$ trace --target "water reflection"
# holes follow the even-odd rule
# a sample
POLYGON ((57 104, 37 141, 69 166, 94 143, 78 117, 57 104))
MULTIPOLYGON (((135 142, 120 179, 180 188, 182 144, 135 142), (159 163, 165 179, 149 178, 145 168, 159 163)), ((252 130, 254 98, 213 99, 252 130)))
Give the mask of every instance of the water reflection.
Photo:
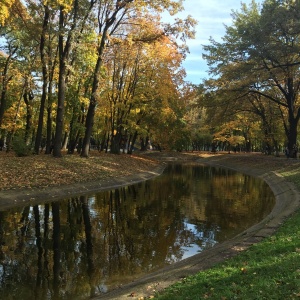
POLYGON ((259 221, 270 212, 274 204, 274 198, 268 186, 260 180, 228 170, 199 166, 190 166, 173 164, 158 178, 134 185, 89 196, 76 197, 63 201, 24 207, 0 213, 0 299, 54 299, 85 299, 102 293, 112 288, 125 283, 144 274, 180 260, 208 248, 233 236, 259 221))

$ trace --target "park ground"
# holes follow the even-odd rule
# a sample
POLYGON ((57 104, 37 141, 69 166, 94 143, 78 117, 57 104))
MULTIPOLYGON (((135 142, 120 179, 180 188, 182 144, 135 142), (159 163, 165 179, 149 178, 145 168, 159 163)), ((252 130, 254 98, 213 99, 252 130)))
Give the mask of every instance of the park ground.
POLYGON ((282 156, 278 158, 273 156, 267 156, 260 153, 254 154, 250 154, 240 153, 236 154, 200 152, 140 152, 134 155, 114 155, 96 151, 92 151, 89 158, 82 158, 78 155, 69 155, 65 154, 62 158, 54 158, 53 156, 44 154, 21 157, 16 157, 13 152, 0 151, 0 166, 1 170, 0 183, 0 191, 43 189, 59 186, 71 185, 75 183, 82 183, 94 181, 104 181, 113 178, 130 176, 138 173, 156 168, 161 161, 180 161, 189 162, 201 159, 204 161, 213 161, 215 157, 220 158, 229 165, 243 164, 251 166, 264 172, 270 171, 289 166, 300 166, 300 160, 290 159, 286 159, 282 156))
MULTIPOLYGON (((143 278, 138 278, 130 284, 98 298, 100 299, 147 299, 155 296, 162 299, 272 299, 265 296, 266 288, 250 283, 252 279, 245 277, 252 275, 254 282, 260 282, 262 277, 257 277, 255 272, 250 271, 251 260, 260 260, 261 256, 251 255, 253 245, 260 245, 265 240, 276 235, 279 228, 299 209, 300 174, 300 159, 286 159, 283 155, 279 157, 264 155, 260 153, 217 153, 191 152, 187 153, 169 152, 154 152, 138 153, 134 155, 116 155, 93 152, 88 159, 73 155, 65 155, 59 159, 43 154, 35 156, 21 157, 16 157, 11 153, 1 152, 0 157, 1 176, 0 181, 0 209, 26 202, 39 201, 47 196, 57 193, 57 200, 65 194, 106 189, 147 179, 160 174, 166 162, 198 163, 229 168, 254 176, 262 178, 271 186, 276 198, 276 204, 271 214, 259 224, 233 239, 210 250, 183 261, 175 265, 143 278), (218 280, 216 286, 211 282, 205 282, 201 279, 188 279, 190 275, 201 274, 205 277, 212 276, 200 271, 213 269, 215 265, 236 257, 240 257, 247 252, 251 257, 235 266, 222 266, 221 270, 227 269, 224 280, 226 287, 222 286, 218 280), (234 277, 229 272, 235 272, 244 277, 229 284, 225 279, 234 277), (179 285, 165 293, 165 289, 179 281, 179 285), (251 297, 243 290, 244 286, 250 286, 251 297), (203 288, 194 294, 195 286, 203 288), (229 286, 233 293, 224 290, 229 286), (217 293, 217 286, 221 288, 217 293)), ((286 272, 294 274, 292 279, 276 279, 276 274, 266 271, 266 275, 270 277, 266 284, 271 286, 270 281, 274 284, 276 288, 270 287, 275 291, 283 286, 287 286, 288 294, 278 294, 279 299, 300 299, 300 293, 300 265, 294 263, 293 271, 289 265, 285 270, 281 263, 279 274, 286 272), (293 283, 296 287, 291 289, 293 283), (295 285, 294 280, 299 283, 295 285)), ((293 251, 284 248, 277 256, 283 258, 295 253, 300 263, 300 245, 293 245, 293 251)), ((272 240, 272 248, 277 247, 276 241, 272 240)), ((295 239, 288 237, 285 245, 295 239)), ((296 227, 300 224, 299 218, 295 221, 296 227)), ((223 275, 218 275, 220 280, 223 275)))

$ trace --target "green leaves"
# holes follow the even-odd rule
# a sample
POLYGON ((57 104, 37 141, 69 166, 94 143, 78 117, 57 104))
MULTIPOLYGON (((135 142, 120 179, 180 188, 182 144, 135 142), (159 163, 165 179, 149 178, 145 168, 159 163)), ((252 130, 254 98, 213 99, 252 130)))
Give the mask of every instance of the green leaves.
POLYGON ((233 21, 231 26, 227 26, 223 42, 217 43, 212 39, 211 44, 204 47, 206 52, 204 57, 208 62, 213 78, 206 82, 208 88, 215 91, 215 98, 219 99, 219 106, 222 105, 220 113, 230 112, 233 117, 235 111, 244 111, 254 118, 253 114, 260 117, 263 129, 267 133, 266 140, 267 144, 269 139, 273 139, 272 143, 275 147, 279 142, 283 143, 284 137, 279 137, 279 141, 274 139, 276 133, 284 130, 290 147, 297 142, 297 126, 300 115, 300 68, 300 5, 298 1, 281 1, 271 0, 265 2, 260 6, 253 1, 248 7, 243 3, 241 11, 232 13, 233 21), (276 112, 273 117, 268 113, 266 108, 271 106, 269 101, 273 102, 272 110, 276 112), (283 130, 278 130, 279 125, 283 130))

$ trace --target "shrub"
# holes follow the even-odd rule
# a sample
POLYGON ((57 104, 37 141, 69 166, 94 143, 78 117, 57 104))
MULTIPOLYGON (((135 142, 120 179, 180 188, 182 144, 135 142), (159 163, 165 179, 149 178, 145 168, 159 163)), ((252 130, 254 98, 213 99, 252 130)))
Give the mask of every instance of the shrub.
POLYGON ((31 146, 26 144, 24 140, 21 136, 14 136, 12 143, 13 151, 14 149, 15 154, 19 157, 27 156, 31 154, 31 146))

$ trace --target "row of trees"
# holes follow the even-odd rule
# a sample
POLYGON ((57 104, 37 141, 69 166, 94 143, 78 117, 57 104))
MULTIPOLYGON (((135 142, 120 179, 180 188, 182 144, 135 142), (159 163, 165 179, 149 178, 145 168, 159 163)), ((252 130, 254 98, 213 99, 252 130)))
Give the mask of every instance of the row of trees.
POLYGON ((278 153, 285 144, 291 153, 297 144, 298 126, 300 115, 299 105, 300 25, 300 3, 296 1, 265 0, 260 6, 254 1, 248 6, 242 3, 241 10, 232 13, 233 21, 227 28, 221 43, 211 39, 210 44, 204 46, 204 57, 209 65, 211 78, 196 86, 184 82, 185 70, 181 67, 187 51, 185 40, 193 37, 195 21, 190 16, 185 20, 175 19, 173 24, 162 22, 161 13, 167 9, 172 15, 182 9, 180 1, 107 1, 42 2, 28 0, 23 4, 17 1, 5 1, 0 10, 2 52, 0 56, 1 79, 0 86, 0 140, 5 139, 8 146, 12 139, 20 144, 18 136, 37 153, 44 147, 46 152, 59 157, 65 147, 72 154, 76 149, 87 158, 91 144, 100 149, 109 149, 114 153, 119 153, 122 148, 131 153, 137 140, 144 150, 151 140, 155 146, 179 150, 238 150, 249 151, 266 149, 270 153, 273 149, 278 153))
POLYGON ((210 128, 214 128, 215 142, 236 145, 243 145, 248 150, 252 150, 256 139, 261 139, 264 143, 268 153, 274 149, 277 153, 281 147, 286 144, 291 154, 297 144, 298 128, 300 113, 299 99, 300 85, 300 2, 292 0, 266 0, 260 5, 253 1, 249 6, 242 4, 241 11, 232 12, 233 21, 232 25, 226 27, 226 33, 221 42, 211 39, 209 45, 204 46, 205 53, 204 57, 208 62, 212 79, 207 80, 204 85, 199 88, 200 102, 207 110, 210 128))
POLYGON ((168 1, 154 0, 148 1, 122 0, 26 1, 11 0, 0 3, 1 42, 0 63, 1 72, 0 95, 0 139, 10 147, 11 140, 15 140, 19 146, 22 141, 37 154, 45 147, 47 153, 53 152, 53 156, 60 157, 63 149, 67 147, 70 154, 77 148, 83 158, 88 156, 91 143, 104 147, 110 147, 113 153, 119 153, 123 144, 131 152, 136 140, 140 139, 145 148, 150 136, 160 144, 162 140, 167 144, 174 140, 174 134, 181 131, 183 127, 183 99, 187 90, 183 81, 185 73, 181 66, 187 50, 185 43, 186 38, 192 38, 194 34, 193 28, 196 22, 190 17, 185 20, 175 19, 173 24, 163 23, 160 14, 166 10, 173 15, 182 9, 181 1, 168 1))

